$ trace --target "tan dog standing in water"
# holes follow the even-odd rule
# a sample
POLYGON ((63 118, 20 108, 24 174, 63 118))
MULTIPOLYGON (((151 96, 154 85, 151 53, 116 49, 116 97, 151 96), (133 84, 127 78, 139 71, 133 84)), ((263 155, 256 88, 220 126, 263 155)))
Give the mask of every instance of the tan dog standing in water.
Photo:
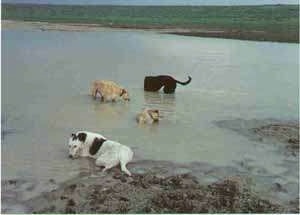
POLYGON ((139 124, 151 124, 159 121, 160 116, 161 117, 159 113, 159 110, 155 109, 149 109, 145 108, 142 112, 137 115, 136 119, 139 124))
POLYGON ((116 101, 120 98, 126 101, 130 101, 128 91, 116 84, 115 82, 106 80, 96 80, 92 82, 91 89, 91 95, 96 99, 98 95, 101 99, 101 101, 111 101, 115 102, 116 101))

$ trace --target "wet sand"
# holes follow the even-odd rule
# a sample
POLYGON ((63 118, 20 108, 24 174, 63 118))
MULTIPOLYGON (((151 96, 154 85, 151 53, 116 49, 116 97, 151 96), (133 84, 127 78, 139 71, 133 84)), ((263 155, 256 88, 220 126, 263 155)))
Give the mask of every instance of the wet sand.
MULTIPOLYGON (((56 189, 42 194, 34 198, 15 205, 19 209, 23 209, 22 213, 295 213, 299 212, 298 199, 291 201, 286 204, 279 204, 273 201, 265 199, 251 190, 245 177, 235 176, 230 176, 216 182, 205 185, 196 177, 189 173, 170 176, 157 174, 150 171, 140 174, 136 173, 131 177, 124 176, 116 167, 107 174, 100 176, 82 176, 61 185, 56 189)), ((25 182, 15 180, 11 180, 3 183, 4 187, 12 186, 16 188, 25 182)), ((2 213, 17 212, 10 208, 2 209, 2 213)), ((56 183, 53 179, 52 183, 56 183)))

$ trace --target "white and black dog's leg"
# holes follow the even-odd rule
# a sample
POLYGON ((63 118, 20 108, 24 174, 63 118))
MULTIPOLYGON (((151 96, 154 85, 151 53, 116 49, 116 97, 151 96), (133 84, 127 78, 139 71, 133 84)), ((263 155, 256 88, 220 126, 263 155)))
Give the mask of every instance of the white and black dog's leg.
POLYGON ((97 158, 95 163, 96 163, 97 166, 104 166, 104 169, 101 171, 104 172, 107 170, 110 169, 119 164, 119 161, 117 155, 115 153, 111 153, 107 152, 108 153, 105 153, 101 155, 97 158))
POLYGON ((125 146, 121 146, 120 154, 119 155, 121 170, 127 174, 128 176, 132 176, 131 175, 130 171, 126 168, 127 163, 131 161, 133 157, 133 153, 131 149, 129 147, 125 146))
POLYGON ((129 176, 133 175, 130 173, 130 172, 126 167, 126 165, 127 163, 120 161, 121 170, 127 174, 129 176))

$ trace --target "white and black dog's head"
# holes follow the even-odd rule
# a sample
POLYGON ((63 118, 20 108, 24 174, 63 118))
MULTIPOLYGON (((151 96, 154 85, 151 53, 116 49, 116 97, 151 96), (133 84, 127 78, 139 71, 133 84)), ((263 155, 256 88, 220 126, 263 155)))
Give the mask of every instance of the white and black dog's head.
POLYGON ((77 158, 83 156, 83 157, 88 156, 92 156, 96 154, 102 145, 106 140, 106 138, 101 135, 89 132, 79 132, 75 133, 72 133, 69 139, 68 145, 69 147, 69 157, 72 158, 77 158))
POLYGON ((86 138, 86 133, 80 133, 77 135, 73 133, 72 133, 70 138, 69 139, 69 144, 68 142, 69 150, 69 156, 70 158, 74 158, 78 157, 82 154, 82 150, 83 146, 82 144, 85 142, 86 138))

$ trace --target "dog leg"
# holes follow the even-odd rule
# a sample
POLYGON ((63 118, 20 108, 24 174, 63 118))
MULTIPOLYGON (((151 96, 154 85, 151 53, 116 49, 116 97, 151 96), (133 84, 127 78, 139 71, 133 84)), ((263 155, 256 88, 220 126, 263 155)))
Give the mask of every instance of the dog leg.
POLYGON ((128 169, 126 168, 126 164, 125 164, 121 162, 121 170, 127 174, 128 176, 132 176, 132 175, 128 169))
POLYGON ((102 158, 100 157, 98 158, 97 158, 95 162, 96 166, 102 167, 100 166, 105 166, 106 164, 102 158))
POLYGON ((95 163, 96 163, 97 166, 104 166, 104 169, 101 171, 104 172, 107 170, 110 169, 119 164, 119 161, 117 155, 113 153, 109 152, 103 154, 97 158, 95 163))
POLYGON ((101 171, 103 172, 107 171, 109 169, 113 167, 106 167, 101 171))
POLYGON ((118 161, 116 160, 114 161, 113 161, 110 163, 106 163, 105 168, 101 171, 104 172, 112 168, 118 164, 118 161))
POLYGON ((98 89, 96 89, 94 93, 94 100, 96 100, 98 91, 98 89))
POLYGON ((121 151, 120 152, 119 156, 120 162, 121 170, 127 174, 129 176, 131 176, 132 175, 128 169, 126 167, 127 163, 131 161, 133 157, 133 153, 131 149, 125 146, 121 146, 123 147, 121 151))
POLYGON ((100 90, 96 89, 94 95, 94 100, 98 99, 97 98, 97 96, 98 94, 102 103, 104 101, 104 97, 100 90))
POLYGON ((164 93, 169 94, 173 94, 175 92, 176 84, 174 88, 174 86, 169 87, 171 86, 165 86, 163 89, 164 93))

